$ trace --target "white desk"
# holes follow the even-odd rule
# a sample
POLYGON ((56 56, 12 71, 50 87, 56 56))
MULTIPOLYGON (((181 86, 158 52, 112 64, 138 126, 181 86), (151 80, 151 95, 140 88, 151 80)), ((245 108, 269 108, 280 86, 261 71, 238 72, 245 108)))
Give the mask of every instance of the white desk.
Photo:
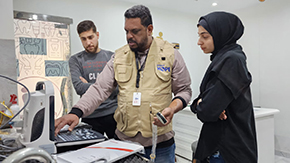
MULTIPOLYGON (((191 144, 198 139, 202 123, 197 119, 196 115, 192 113, 188 106, 181 111, 174 115, 173 122, 173 130, 175 131, 176 153, 177 154, 189 160, 192 160, 192 155, 191 144)), ((258 147, 258 163, 274 163, 274 115, 280 111, 276 109, 260 108, 254 108, 257 135, 258 147)))

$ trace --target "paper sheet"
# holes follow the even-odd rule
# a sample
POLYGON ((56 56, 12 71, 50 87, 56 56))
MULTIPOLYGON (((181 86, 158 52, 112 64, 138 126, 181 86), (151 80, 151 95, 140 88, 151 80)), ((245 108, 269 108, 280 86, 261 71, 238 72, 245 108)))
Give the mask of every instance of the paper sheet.
POLYGON ((112 139, 106 141, 89 146, 78 150, 65 153, 57 155, 57 159, 65 162, 72 163, 85 163, 96 162, 99 160, 105 160, 109 163, 116 161, 137 152, 143 152, 145 148, 141 145, 130 142, 121 141, 112 139))

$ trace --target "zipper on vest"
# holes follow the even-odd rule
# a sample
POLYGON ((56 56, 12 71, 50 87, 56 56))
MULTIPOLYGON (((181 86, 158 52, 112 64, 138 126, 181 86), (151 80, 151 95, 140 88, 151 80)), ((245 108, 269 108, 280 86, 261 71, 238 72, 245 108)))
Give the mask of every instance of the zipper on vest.
POLYGON ((152 123, 154 119, 154 115, 152 111, 152 106, 150 101, 149 105, 150 111, 150 116, 151 114, 150 119, 150 120, 152 123), (152 119, 152 117, 153 117, 153 118, 152 119))

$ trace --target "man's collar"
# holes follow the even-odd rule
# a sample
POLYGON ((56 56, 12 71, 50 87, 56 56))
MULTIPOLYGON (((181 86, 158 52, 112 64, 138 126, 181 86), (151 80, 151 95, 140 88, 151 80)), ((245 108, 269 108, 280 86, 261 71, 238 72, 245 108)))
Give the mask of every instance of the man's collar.
POLYGON ((142 52, 138 52, 136 53, 140 56, 148 55, 147 54, 149 50, 149 48, 144 51, 142 52))

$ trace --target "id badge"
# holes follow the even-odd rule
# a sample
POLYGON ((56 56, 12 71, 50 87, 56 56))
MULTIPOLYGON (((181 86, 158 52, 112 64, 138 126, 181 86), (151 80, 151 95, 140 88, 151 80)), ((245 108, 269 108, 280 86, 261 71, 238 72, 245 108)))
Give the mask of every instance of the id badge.
POLYGON ((140 106, 141 104, 141 93, 139 92, 134 92, 133 95, 133 100, 132 105, 135 106, 140 106))

